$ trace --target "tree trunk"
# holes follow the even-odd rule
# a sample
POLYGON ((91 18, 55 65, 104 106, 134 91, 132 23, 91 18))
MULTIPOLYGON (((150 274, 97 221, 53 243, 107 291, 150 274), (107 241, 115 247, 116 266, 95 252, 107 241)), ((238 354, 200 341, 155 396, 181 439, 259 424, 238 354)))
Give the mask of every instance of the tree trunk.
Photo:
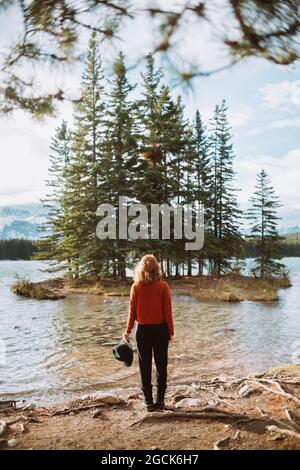
POLYGON ((171 276, 170 269, 170 262, 169 258, 167 258, 166 263, 167 263, 167 267, 166 272, 167 270, 167 276, 169 277, 171 276))

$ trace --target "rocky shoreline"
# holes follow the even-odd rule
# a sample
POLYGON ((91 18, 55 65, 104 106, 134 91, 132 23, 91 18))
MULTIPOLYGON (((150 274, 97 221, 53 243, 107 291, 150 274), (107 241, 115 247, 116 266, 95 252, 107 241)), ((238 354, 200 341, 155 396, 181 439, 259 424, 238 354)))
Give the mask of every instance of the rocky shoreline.
MULTIPOLYGON (((277 301, 279 297, 278 293, 279 289, 291 287, 291 283, 288 277, 262 279, 239 275, 228 275, 221 277, 206 276, 202 276, 184 277, 167 279, 173 294, 184 295, 192 295, 200 301, 209 301, 240 302, 245 300, 256 301, 277 301)), ((96 281, 87 279, 80 279, 70 280, 67 278, 57 278, 34 283, 24 279, 18 279, 11 288, 12 292, 30 298, 34 298, 40 300, 57 300, 62 299, 72 294, 87 294, 109 296, 129 296, 132 279, 130 278, 124 280, 116 279, 104 279, 100 281, 96 281)))
POLYGON ((0 401, 0 447, 4 449, 186 449, 229 449, 300 449, 300 365, 285 365, 262 373, 239 377, 219 376, 204 380, 195 378, 192 382, 185 382, 169 385, 166 398, 166 411, 147 413, 142 406, 142 399, 140 390, 124 390, 120 392, 99 393, 93 396, 85 396, 78 400, 50 407, 41 407, 10 402, 0 401))

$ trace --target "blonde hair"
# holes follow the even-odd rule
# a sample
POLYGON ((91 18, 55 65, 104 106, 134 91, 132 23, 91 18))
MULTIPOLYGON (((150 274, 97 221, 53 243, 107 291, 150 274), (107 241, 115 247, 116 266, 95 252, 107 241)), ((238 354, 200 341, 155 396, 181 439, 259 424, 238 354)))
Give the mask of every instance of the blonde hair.
POLYGON ((140 261, 137 267, 135 275, 135 282, 144 284, 148 284, 155 280, 162 278, 162 275, 159 263, 153 254, 148 254, 143 257, 140 261))

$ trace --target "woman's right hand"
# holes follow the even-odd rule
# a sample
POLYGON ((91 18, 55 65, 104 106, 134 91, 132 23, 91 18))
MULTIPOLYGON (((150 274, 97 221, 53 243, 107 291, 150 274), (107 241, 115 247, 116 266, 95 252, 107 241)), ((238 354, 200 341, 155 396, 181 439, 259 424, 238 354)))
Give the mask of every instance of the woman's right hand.
POLYGON ((123 339, 124 341, 128 341, 130 335, 125 331, 123 334, 123 339))
POLYGON ((170 342, 174 342, 174 341, 176 337, 177 336, 173 335, 170 337, 170 342))

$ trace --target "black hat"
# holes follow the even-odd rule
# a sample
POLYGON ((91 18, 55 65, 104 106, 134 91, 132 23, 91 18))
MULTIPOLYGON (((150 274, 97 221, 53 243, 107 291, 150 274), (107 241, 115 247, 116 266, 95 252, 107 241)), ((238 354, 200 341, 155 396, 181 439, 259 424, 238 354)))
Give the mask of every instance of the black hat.
POLYGON ((124 364, 128 367, 132 366, 133 358, 133 349, 130 342, 122 339, 117 345, 112 348, 112 352, 114 357, 118 360, 124 362, 124 364))

